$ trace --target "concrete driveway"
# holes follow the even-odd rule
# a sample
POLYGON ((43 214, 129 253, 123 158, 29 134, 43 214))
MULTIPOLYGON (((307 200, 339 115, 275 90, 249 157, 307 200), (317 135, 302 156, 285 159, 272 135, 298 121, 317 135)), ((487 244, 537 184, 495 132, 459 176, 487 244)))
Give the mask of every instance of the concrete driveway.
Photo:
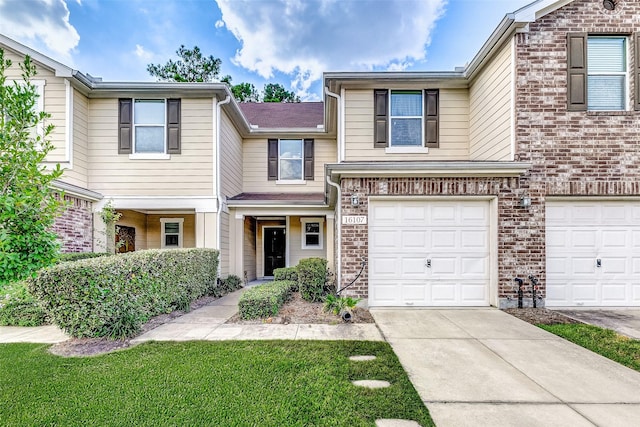
POLYGON ((640 373, 632 370, 566 341, 496 309, 370 309, 383 334, 394 350, 439 427, 488 426, 616 426, 638 425, 640 418, 640 373))
POLYGON ((571 309, 557 309, 555 310, 570 317, 588 324, 594 325, 614 330, 619 333, 635 339, 640 339, 640 308, 633 308, 591 309, 573 308, 571 309))

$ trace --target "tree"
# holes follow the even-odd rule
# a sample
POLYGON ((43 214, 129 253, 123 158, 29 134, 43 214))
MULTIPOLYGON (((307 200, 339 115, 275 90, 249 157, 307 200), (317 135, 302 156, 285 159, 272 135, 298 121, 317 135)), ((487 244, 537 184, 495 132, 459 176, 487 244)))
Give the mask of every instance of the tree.
POLYGON ((263 93, 263 102, 300 102, 300 98, 292 92, 286 90, 282 84, 276 83, 269 83, 265 85, 263 93))
POLYGON ((198 46, 195 46, 192 50, 186 49, 183 44, 176 52, 180 59, 174 61, 170 59, 165 65, 157 64, 148 64, 147 70, 152 76, 157 77, 159 81, 182 82, 211 82, 217 80, 222 62, 219 58, 215 58, 211 55, 207 57, 203 56, 198 46))
POLYGON ((254 85, 246 82, 243 82, 236 85, 232 85, 232 77, 229 75, 225 75, 221 80, 221 82, 226 83, 229 87, 235 99, 239 102, 259 102, 259 95, 254 85))
POLYGON ((11 82, 6 79, 7 70, 12 66, 12 62, 4 57, 4 51, 0 48, 0 284, 24 278, 41 268, 52 264, 57 257, 59 246, 56 235, 51 229, 64 204, 61 197, 57 197, 51 190, 52 181, 60 177, 63 172, 58 164, 54 169, 47 169, 42 163, 53 146, 48 138, 53 129, 52 125, 44 125, 45 120, 50 117, 47 113, 36 111, 38 94, 37 89, 31 80, 36 74, 36 68, 28 55, 20 65, 23 82, 11 82))

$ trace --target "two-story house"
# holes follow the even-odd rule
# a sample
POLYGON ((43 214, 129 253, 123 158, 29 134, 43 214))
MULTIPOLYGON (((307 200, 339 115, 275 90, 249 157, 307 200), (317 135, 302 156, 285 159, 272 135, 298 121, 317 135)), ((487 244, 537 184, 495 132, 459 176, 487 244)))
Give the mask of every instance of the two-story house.
POLYGON ((249 280, 271 276, 274 268, 292 265, 309 256, 327 257, 340 289, 353 283, 345 292, 365 298, 371 306, 514 306, 517 302, 517 277, 524 279, 530 304, 530 275, 538 281, 539 304, 554 306, 640 306, 640 153, 637 146, 640 102, 640 0, 539 0, 505 17, 469 64, 452 72, 326 72, 322 103, 237 104, 224 84, 105 82, 71 69, 2 36, 0 45, 18 60, 27 53, 36 59, 42 107, 53 115, 55 149, 49 160, 67 168, 59 186, 73 203, 57 225, 67 251, 100 250, 100 210, 109 200, 123 216, 118 225, 125 250, 170 247, 212 247, 221 249, 221 275, 234 274, 249 280))

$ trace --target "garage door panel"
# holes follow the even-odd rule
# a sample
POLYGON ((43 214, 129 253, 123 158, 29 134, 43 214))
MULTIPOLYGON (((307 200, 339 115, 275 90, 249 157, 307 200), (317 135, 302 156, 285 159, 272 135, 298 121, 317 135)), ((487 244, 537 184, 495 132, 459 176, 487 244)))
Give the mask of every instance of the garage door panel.
POLYGON ((606 229, 602 231, 602 249, 605 250, 617 248, 624 248, 631 245, 628 241, 628 231, 622 230, 606 230, 606 229))
POLYGON ((431 231, 431 246, 432 250, 449 249, 456 249, 459 247, 458 238, 458 234, 456 230, 450 230, 446 231, 431 231))
POLYGON ((439 256, 432 258, 432 266, 428 270, 432 278, 436 278, 445 276, 454 276, 459 273, 458 264, 458 257, 447 257, 439 256))
POLYGON ((602 299, 603 305, 620 305, 620 303, 624 303, 628 298, 627 292, 628 284, 623 282, 621 283, 611 283, 603 284, 602 289, 602 299))
POLYGON ((462 257, 461 260, 461 268, 460 275, 464 277, 474 277, 479 278, 488 279, 489 274, 489 261, 487 257, 462 257))
POLYGON ((579 257, 575 257, 570 260, 571 269, 570 270, 570 274, 575 275, 585 274, 594 275, 596 268, 595 259, 592 257, 585 257, 587 258, 579 257))
POLYGON ((568 230, 552 230, 548 229, 546 234, 547 242, 546 241, 547 247, 562 248, 569 246, 570 239, 568 230))
POLYGON ((370 239, 372 244, 376 247, 378 252, 382 252, 386 250, 397 251, 397 248, 400 242, 400 235, 396 231, 390 230, 375 230, 370 233, 370 239))
POLYGON ((478 305, 481 301, 485 301, 488 297, 487 292, 487 287, 483 281, 473 283, 473 282, 463 284, 465 285, 461 286, 461 299, 465 305, 478 305))
POLYGON ((431 285, 432 295, 432 300, 435 305, 446 305, 453 306, 459 304, 459 300, 456 294, 455 284, 447 283, 434 283, 431 285))
POLYGON ((488 240, 488 236, 485 230, 477 230, 460 230, 461 247, 466 249, 483 250, 488 250, 489 243, 488 240))
POLYGON ((427 231, 415 230, 414 231, 408 230, 400 230, 401 242, 400 250, 420 250, 420 252, 424 252, 427 245, 427 231))
POLYGON ((399 261, 401 268, 400 273, 398 277, 416 279, 423 279, 425 276, 425 259, 422 257, 401 257, 399 261))
POLYGON ((598 231, 592 229, 590 230, 585 230, 579 229, 577 230, 573 230, 567 234, 569 234, 569 238, 567 242, 567 246, 577 248, 586 248, 592 251, 596 244, 598 231))
POLYGON ((380 276, 392 276, 399 277, 400 271, 400 264, 399 260, 397 256, 387 257, 378 256, 370 259, 370 265, 369 269, 371 274, 377 277, 380 276))
POLYGON ((437 206, 433 206, 431 210, 431 215, 430 219, 433 226, 454 226, 460 222, 458 219, 456 206, 452 204, 440 204, 437 206))
POLYGON ((606 257, 601 260, 602 264, 601 270, 603 274, 620 275, 627 275, 629 271, 628 263, 626 258, 616 258, 606 257))
POLYGON ((370 290, 371 297, 381 305, 396 305, 400 303, 400 294, 399 290, 401 289, 399 285, 389 285, 384 283, 380 283, 375 286, 372 286, 370 290))
POLYGON ((417 205, 406 204, 408 205, 400 206, 400 210, 401 214, 400 217, 403 222, 408 223, 406 222, 412 223, 427 224, 427 210, 425 206, 416 204, 417 205))
POLYGON ((420 303, 422 304, 427 301, 427 287, 422 283, 406 283, 401 287, 402 291, 402 298, 403 302, 416 303, 420 303))
POLYGON ((602 207, 602 217, 606 219, 608 224, 618 223, 619 224, 624 224, 627 219, 628 207, 623 205, 617 204, 607 204, 605 203, 602 207))
POLYGON ((595 284, 588 282, 574 282, 572 288, 572 296, 574 301, 581 303, 585 305, 595 305, 598 301, 598 288, 595 284))

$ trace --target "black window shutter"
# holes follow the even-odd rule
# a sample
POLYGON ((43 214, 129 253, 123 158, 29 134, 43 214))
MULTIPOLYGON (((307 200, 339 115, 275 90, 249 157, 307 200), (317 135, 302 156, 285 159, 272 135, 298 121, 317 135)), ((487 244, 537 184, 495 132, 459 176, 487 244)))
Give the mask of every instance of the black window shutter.
POLYGON ((376 89, 374 92, 374 148, 383 148, 388 147, 388 90, 384 89, 376 89))
POLYGON ((126 99, 119 99, 118 131, 118 154, 132 154, 132 99, 128 98, 126 99))
POLYGON ((314 139, 304 139, 304 180, 314 180, 314 139))
POLYGON ((167 99, 167 154, 181 154, 181 125, 180 121, 181 117, 181 99, 167 99))
POLYGON ((425 90, 424 94, 425 98, 425 111, 424 115, 425 123, 425 147, 437 148, 439 144, 439 90, 435 89, 436 90, 425 90))
POLYGON ((640 33, 635 33, 634 39, 635 49, 635 67, 634 71, 635 85, 635 110, 640 110, 640 33))
POLYGON ((278 180, 278 139, 268 139, 268 180, 278 180))
POLYGON ((567 67, 568 71, 567 82, 568 111, 586 111, 587 107, 587 33, 569 33, 567 37, 567 67))

